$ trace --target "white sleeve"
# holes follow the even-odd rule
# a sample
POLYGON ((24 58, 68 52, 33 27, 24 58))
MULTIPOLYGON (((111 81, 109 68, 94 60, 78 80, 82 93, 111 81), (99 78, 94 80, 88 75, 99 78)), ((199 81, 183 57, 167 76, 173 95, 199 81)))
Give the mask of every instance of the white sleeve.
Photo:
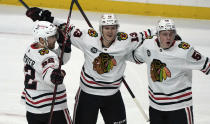
POLYGON ((83 43, 85 42, 84 38, 87 33, 86 32, 88 31, 80 29, 74 26, 72 26, 72 28, 70 32, 69 33, 72 45, 73 45, 78 48, 80 49, 84 49, 85 44, 83 43))
MULTIPOLYGON (((71 52, 68 53, 64 52, 63 57, 63 64, 65 64, 69 61, 71 56, 71 52)), ((60 58, 61 54, 61 50, 59 46, 56 50, 56 53, 60 58)))
POLYGON ((186 65, 185 67, 189 69, 195 70, 199 70, 206 74, 209 74, 210 68, 210 63, 209 58, 202 55, 192 47, 190 47, 190 49, 188 51, 186 59, 186 65))
POLYGON ((51 74, 53 70, 58 68, 59 64, 59 61, 57 57, 52 56, 52 57, 45 58, 42 62, 41 64, 42 72, 41 72, 43 80, 44 80, 44 82, 52 86, 54 86, 54 85, 51 81, 51 74))
POLYGON ((135 42, 135 46, 134 49, 135 49, 140 46, 142 45, 146 38, 147 39, 152 39, 152 38, 155 34, 156 28, 152 28, 148 29, 138 33, 137 32, 133 32, 129 34, 131 42, 134 44, 135 42))
POLYGON ((142 46, 139 47, 135 50, 130 53, 126 56, 126 60, 130 61, 131 62, 135 62, 133 63, 139 64, 144 63, 144 59, 143 56, 144 52, 142 51, 144 51, 142 46))

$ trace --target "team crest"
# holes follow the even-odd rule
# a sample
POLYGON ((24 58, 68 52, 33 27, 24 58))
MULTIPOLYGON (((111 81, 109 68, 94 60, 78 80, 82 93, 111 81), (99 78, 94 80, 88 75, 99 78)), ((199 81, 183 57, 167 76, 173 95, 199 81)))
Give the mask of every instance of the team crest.
POLYGON ((98 50, 96 49, 98 48, 92 47, 91 50, 92 53, 97 53, 98 50))
POLYGON ((163 82, 161 81, 168 79, 166 78, 171 77, 171 73, 169 69, 167 68, 165 63, 162 63, 160 60, 154 59, 153 60, 150 67, 150 74, 153 81, 154 82, 158 81, 159 82, 163 82))
POLYGON ((125 40, 129 37, 128 36, 126 33, 122 32, 118 32, 117 34, 117 38, 120 42, 121 40, 125 40))
POLYGON ((178 46, 180 48, 185 49, 189 49, 190 45, 189 44, 185 42, 181 42, 178 46))
POLYGON ((40 55, 44 55, 49 53, 49 50, 44 48, 44 49, 39 50, 40 55))
POLYGON ((93 70, 97 71, 98 74, 102 74, 110 72, 110 70, 112 70, 115 65, 116 67, 117 63, 113 56, 108 55, 110 54, 104 53, 100 53, 99 56, 94 59, 93 64, 93 70))
POLYGON ((88 32, 88 34, 92 37, 98 37, 98 33, 93 29, 89 29, 88 32))

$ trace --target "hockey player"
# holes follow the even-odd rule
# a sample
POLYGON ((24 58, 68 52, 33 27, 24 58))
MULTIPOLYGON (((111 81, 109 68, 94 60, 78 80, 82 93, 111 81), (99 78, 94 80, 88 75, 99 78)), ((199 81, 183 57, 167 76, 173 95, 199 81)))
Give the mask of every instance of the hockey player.
MULTIPOLYGON (((119 25, 118 20, 115 15, 111 14, 104 14, 101 18, 99 24, 99 33, 93 29, 82 30, 73 26, 71 31, 69 34, 72 44, 73 45, 83 51, 85 59, 84 65, 83 65, 80 78, 80 86, 76 96, 76 99, 74 111, 74 118, 73 120, 74 124, 96 124, 99 110, 101 113, 106 124, 125 124, 127 123, 124 103, 119 89, 121 85, 124 72, 126 65, 125 61, 126 59, 126 55, 131 52, 143 43, 144 39, 153 36, 155 31, 151 30, 145 31, 139 33, 135 32, 128 34, 127 33, 118 31, 119 25)), ((53 23, 58 24, 54 18, 54 17, 37 14, 36 9, 32 8, 27 11, 26 15, 34 20, 38 19, 38 20, 42 19, 51 20, 47 18, 49 17, 54 19, 53 23)), ((41 9, 38 11, 47 11, 41 9)))
POLYGON ((158 22, 157 32, 158 34, 156 39, 149 39, 153 41, 146 41, 139 47, 135 51, 133 55, 129 56, 138 63, 145 62, 147 65, 147 69, 149 85, 149 91, 150 109, 149 107, 150 124, 193 124, 193 118, 192 95, 192 70, 199 70, 206 74, 209 74, 210 68, 210 63, 209 58, 202 55, 196 50, 188 43, 183 41, 175 41, 176 29, 173 20, 169 19, 163 19, 158 22))
MULTIPOLYGON (((54 90, 54 84, 58 84, 56 95, 52 120, 52 124, 71 124, 71 120, 69 112, 67 106, 67 102, 66 89, 64 83, 63 85, 63 81, 65 74, 65 70, 58 70, 59 62, 59 56, 61 52, 61 45, 59 45, 59 48, 55 50, 55 46, 56 40, 60 43, 62 39, 57 37, 57 27, 51 23, 46 21, 37 21, 33 29, 33 33, 35 42, 30 45, 26 50, 23 61, 24 61, 24 69, 25 79, 24 83, 25 87, 22 93, 22 100, 26 107, 26 117, 29 124, 48 124, 49 119, 50 115, 50 111, 52 103, 52 99, 54 90)), ((68 41, 64 50, 64 54, 63 61, 64 64, 69 60, 70 56, 71 47, 68 41)))

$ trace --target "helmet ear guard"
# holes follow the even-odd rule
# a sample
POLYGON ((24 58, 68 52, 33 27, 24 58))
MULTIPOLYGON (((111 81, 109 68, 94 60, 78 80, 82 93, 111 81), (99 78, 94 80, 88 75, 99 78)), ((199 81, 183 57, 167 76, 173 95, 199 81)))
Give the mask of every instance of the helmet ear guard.
POLYGON ((49 22, 45 21, 36 21, 34 26, 33 29, 33 34, 35 42, 40 42, 40 38, 44 39, 45 43, 43 44, 46 48, 48 46, 47 39, 48 37, 52 36, 57 35, 57 27, 53 24, 49 22))

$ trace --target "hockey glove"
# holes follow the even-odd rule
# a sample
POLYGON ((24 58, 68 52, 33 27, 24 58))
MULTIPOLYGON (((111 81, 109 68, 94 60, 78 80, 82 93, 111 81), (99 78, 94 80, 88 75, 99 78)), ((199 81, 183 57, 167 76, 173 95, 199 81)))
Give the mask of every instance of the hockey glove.
POLYGON ((58 85, 63 83, 64 76, 66 75, 65 71, 64 70, 54 69, 51 74, 51 82, 54 84, 58 84, 58 85))
MULTIPOLYGON (((60 48, 62 49, 63 41, 64 43, 65 33, 65 26, 64 25, 66 24, 61 24, 58 28, 58 37, 57 42, 60 48)), ((65 45, 64 52, 69 53, 71 52, 71 43, 69 35, 68 37, 65 45)))
POLYGON ((29 8, 26 12, 26 16, 30 18, 34 21, 38 20, 41 21, 47 21, 52 23, 54 19, 55 18, 51 16, 51 12, 49 10, 45 10, 35 7, 31 7, 33 8, 29 8))

